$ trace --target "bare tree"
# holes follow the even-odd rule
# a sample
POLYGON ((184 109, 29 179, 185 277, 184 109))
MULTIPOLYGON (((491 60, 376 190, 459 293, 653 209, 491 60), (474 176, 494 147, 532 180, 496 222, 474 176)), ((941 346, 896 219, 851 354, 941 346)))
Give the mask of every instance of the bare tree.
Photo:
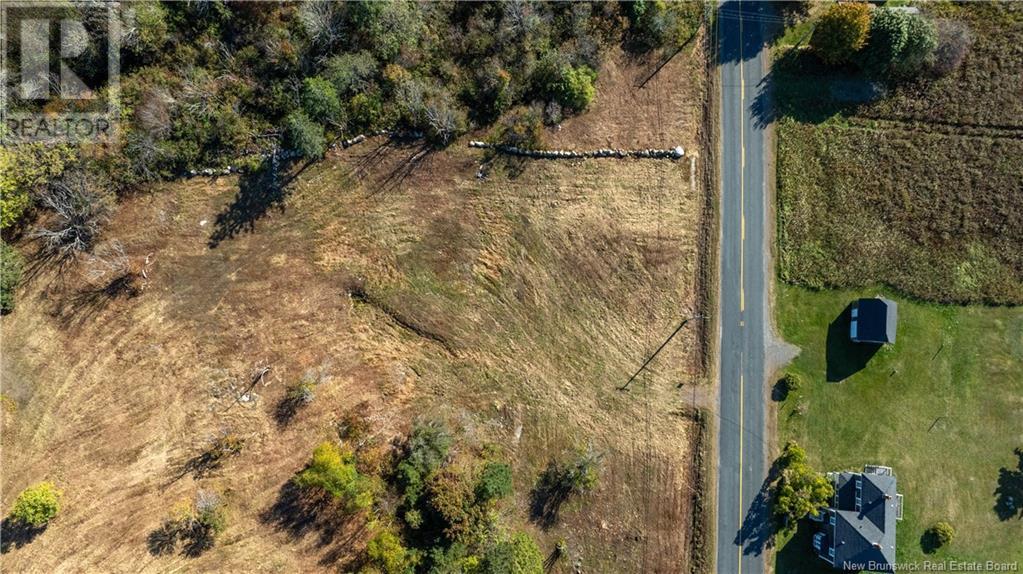
POLYGON ((68 260, 91 249, 102 227, 108 220, 112 210, 112 202, 108 193, 99 189, 97 184, 82 170, 71 170, 49 185, 39 198, 42 205, 53 211, 53 217, 49 218, 48 225, 36 229, 32 236, 42 241, 44 251, 63 260, 68 260))

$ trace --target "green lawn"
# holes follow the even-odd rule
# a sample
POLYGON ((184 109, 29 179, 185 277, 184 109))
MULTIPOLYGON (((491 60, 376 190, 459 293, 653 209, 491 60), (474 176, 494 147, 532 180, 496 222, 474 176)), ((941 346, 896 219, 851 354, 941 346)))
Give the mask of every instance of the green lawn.
MULTIPOLYGON (((1023 446, 1023 308, 969 306, 959 307, 913 302, 886 292, 899 303, 898 343, 869 357, 845 342, 844 324, 835 321, 852 299, 879 294, 875 288, 856 291, 816 291, 780 284, 778 290, 778 314, 783 337, 803 349, 791 368, 806 376, 805 388, 785 399, 778 410, 780 442, 793 439, 806 447, 813 464, 822 470, 860 469, 866 462, 894 467, 905 502, 905 519, 898 524, 898 560, 903 563, 930 560, 1023 561, 1023 518, 1020 511, 1003 520, 994 509, 1001 468, 1006 468, 1016 490, 1023 495, 1023 476, 1014 450, 1023 446), (942 518, 950 521, 958 533, 950 548, 926 555, 920 545, 924 530, 942 518), (842 382, 826 382, 843 376, 842 382)), ((814 572, 819 565, 810 558, 809 532, 804 527, 792 539, 779 539, 776 562, 778 574, 814 572)))

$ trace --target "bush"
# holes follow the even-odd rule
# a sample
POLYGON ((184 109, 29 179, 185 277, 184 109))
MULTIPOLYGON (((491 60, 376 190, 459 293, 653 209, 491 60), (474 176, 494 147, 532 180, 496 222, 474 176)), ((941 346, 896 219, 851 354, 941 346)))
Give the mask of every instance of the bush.
POLYGON ((813 470, 806 461, 806 453, 793 442, 789 442, 780 460, 783 468, 781 478, 774 492, 774 514, 785 521, 790 529, 795 523, 810 514, 816 515, 827 505, 834 495, 834 486, 824 475, 813 470))
POLYGON ((897 61, 906 45, 907 40, 909 16, 904 12, 897 10, 882 8, 878 8, 871 19, 868 40, 863 51, 864 67, 873 74, 886 74, 897 61))
POLYGON ((19 221, 23 214, 31 205, 34 193, 62 174, 78 153, 69 145, 48 146, 38 143, 0 147, 0 229, 7 229, 19 221))
POLYGON ((15 248, 0 240, 0 314, 7 314, 15 309, 15 291, 21 280, 24 261, 21 255, 15 248))
POLYGON ((11 520, 28 527, 39 528, 46 526, 58 513, 60 509, 60 503, 63 493, 51 482, 42 482, 27 488, 21 492, 16 500, 9 516, 11 520))
POLYGON ((367 545, 367 554, 371 562, 375 565, 385 574, 411 574, 419 561, 416 554, 403 546, 397 535, 388 530, 384 530, 372 538, 367 545))
POLYGON ((103 226, 108 220, 113 207, 111 196, 101 183, 81 170, 75 170, 64 173, 59 179, 52 182, 40 196, 41 203, 55 214, 46 225, 36 229, 32 235, 42 240, 44 251, 63 259, 69 258, 91 249, 103 226))
POLYGON ((870 23, 870 5, 863 3, 844 3, 833 5, 821 16, 810 39, 811 46, 823 61, 829 64, 841 64, 850 61, 855 53, 865 45, 868 35, 870 23))
POLYGON ((323 127, 310 119, 305 113, 298 111, 290 114, 285 120, 285 127, 287 142, 290 147, 307 159, 317 159, 322 158, 326 150, 326 142, 323 127))
POLYGON ((935 62, 935 56, 938 45, 938 38, 936 28, 930 20, 918 15, 911 15, 907 23, 907 36, 905 45, 893 67, 893 71, 897 76, 908 77, 916 75, 935 62))
POLYGON ((342 105, 334 86, 328 81, 321 77, 310 77, 303 80, 302 99, 302 108, 311 119, 322 123, 337 124, 341 123, 342 115, 342 105))
POLYGON ((227 517, 223 500, 219 493, 213 491, 199 490, 193 502, 180 505, 163 522, 159 528, 149 534, 148 541, 150 552, 155 555, 162 555, 172 553, 180 542, 184 542, 183 553, 187 556, 197 556, 214 546, 217 538, 223 533, 227 526, 227 517))
POLYGON ((442 423, 435 421, 417 424, 404 447, 404 455, 396 470, 397 480, 403 492, 404 503, 410 507, 415 506, 424 490, 425 484, 439 468, 444 461, 452 442, 450 434, 442 423))
POLYGON ((932 62, 937 44, 937 33, 933 24, 928 20, 920 16, 890 9, 876 9, 871 22, 869 39, 863 51, 864 67, 868 72, 879 75, 895 75, 906 77, 917 74, 928 64, 932 62))
POLYGON ((631 39, 636 48, 644 51, 662 47, 672 49, 682 45, 696 34, 702 22, 703 8, 702 3, 697 1, 670 1, 662 0, 648 1, 641 0, 629 3, 629 15, 631 39))
POLYGON ((494 143, 526 149, 540 149, 543 145, 543 124, 541 116, 537 111, 531 108, 522 107, 513 110, 502 119, 490 138, 494 143))
POLYGON ((297 474, 292 481, 301 488, 319 489, 342 501, 346 509, 350 511, 364 510, 370 507, 374 500, 372 483, 368 478, 361 475, 356 470, 354 453, 332 442, 323 442, 314 450, 312 459, 308 466, 297 474))
POLYGON ((572 67, 559 54, 553 53, 545 57, 536 68, 534 81, 537 90, 544 98, 555 101, 564 107, 579 112, 585 110, 595 97, 595 90, 594 83, 597 77, 596 72, 586 66, 572 67))
POLYGON ((541 574, 543 570, 543 558, 536 543, 528 534, 520 532, 513 535, 511 539, 498 542, 489 548, 484 554, 481 571, 484 574, 541 574))
POLYGON ((378 64, 375 58, 367 51, 348 53, 332 57, 326 62, 323 75, 330 81, 340 97, 350 97, 367 90, 371 87, 378 72, 378 64))
POLYGON ((804 379, 799 373, 793 372, 787 372, 782 379, 785 391, 787 395, 797 392, 804 387, 804 379))
POLYGON ((955 531, 952 525, 945 521, 939 521, 933 526, 926 533, 933 541, 936 548, 938 548, 946 546, 952 542, 955 536, 955 531))
POLYGON ((512 479, 511 468, 508 464, 495 462, 487 462, 477 483, 475 491, 477 500, 484 502, 495 500, 508 496, 512 491, 512 479))

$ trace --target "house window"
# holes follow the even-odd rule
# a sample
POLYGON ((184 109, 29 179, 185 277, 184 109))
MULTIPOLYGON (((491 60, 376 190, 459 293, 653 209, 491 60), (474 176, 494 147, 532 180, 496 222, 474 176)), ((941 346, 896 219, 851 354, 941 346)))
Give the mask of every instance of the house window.
POLYGON ((831 512, 830 515, 829 520, 829 524, 833 526, 834 526, 836 521, 834 512, 831 512))
POLYGON ((835 551, 834 547, 830 547, 828 553, 829 557, 833 559, 834 557, 835 551))
POLYGON ((819 532, 815 534, 813 541, 813 545, 814 549, 820 551, 822 546, 822 542, 824 537, 824 532, 819 532))

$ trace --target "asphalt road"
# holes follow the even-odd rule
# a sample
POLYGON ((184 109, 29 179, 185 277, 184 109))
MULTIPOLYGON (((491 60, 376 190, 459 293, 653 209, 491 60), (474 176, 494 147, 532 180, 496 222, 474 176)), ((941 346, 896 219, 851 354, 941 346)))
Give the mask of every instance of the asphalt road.
POLYGON ((717 571, 722 574, 759 574, 765 571, 764 551, 769 514, 762 488, 767 474, 766 429, 767 402, 765 360, 767 337, 768 290, 767 197, 768 162, 763 117, 764 101, 761 95, 768 57, 763 41, 776 18, 769 2, 732 1, 719 5, 718 32, 721 96, 720 108, 721 176, 720 331, 720 375, 717 540, 717 571))

